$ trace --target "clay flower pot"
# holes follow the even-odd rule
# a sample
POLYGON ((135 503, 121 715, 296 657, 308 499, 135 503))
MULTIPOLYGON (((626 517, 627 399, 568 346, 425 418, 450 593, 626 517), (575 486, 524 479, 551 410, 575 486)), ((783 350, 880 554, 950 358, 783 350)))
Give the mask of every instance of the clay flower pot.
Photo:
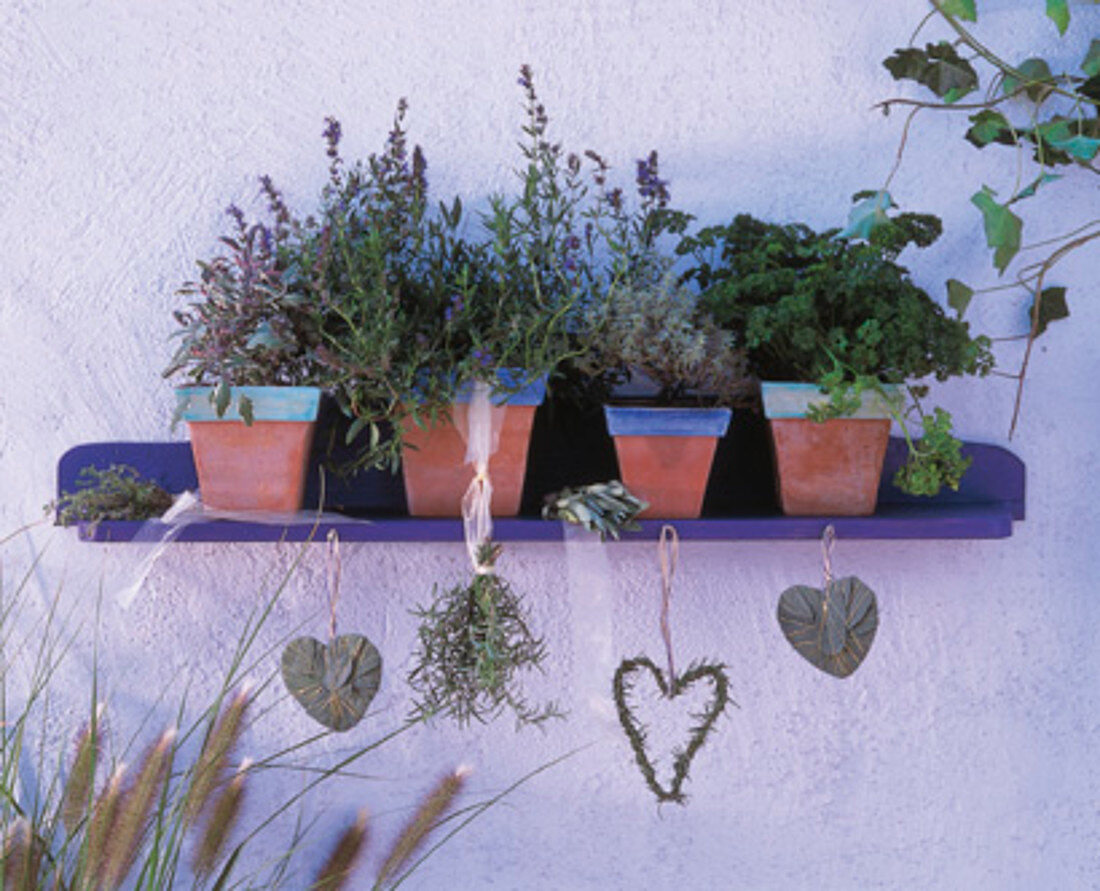
POLYGON ((203 506, 220 510, 289 512, 300 509, 321 391, 312 387, 232 387, 230 406, 220 419, 210 399, 211 387, 191 387, 176 389, 189 430, 203 506), (252 401, 253 423, 248 426, 237 412, 240 396, 246 396, 252 401))
POLYGON ((649 503, 649 507, 638 515, 643 518, 694 518, 700 515, 718 438, 726 434, 732 411, 722 408, 673 408, 604 406, 609 433, 613 436, 622 481, 635 496, 649 503))
POLYGON ((833 515, 864 516, 874 513, 891 424, 891 416, 884 399, 877 393, 864 393, 862 406, 854 415, 817 422, 807 419, 809 406, 825 403, 827 399, 814 384, 764 382, 762 386, 764 409, 772 433, 780 508, 787 515, 823 516, 833 515))
MULTIPOLYGON (((450 419, 441 416, 434 425, 422 429, 407 417, 403 422, 404 446, 402 452, 403 474, 409 515, 419 517, 461 517, 461 500, 474 475, 474 467, 466 462, 467 443, 466 438, 468 405, 473 391, 471 385, 460 392, 450 411, 450 419)), ((489 460, 489 474, 492 485, 491 513, 495 516, 514 516, 519 512, 534 414, 545 397, 546 385, 544 378, 528 384, 518 392, 497 394, 493 398, 494 427, 499 426, 496 448, 489 460)), ((497 371, 502 383, 522 380, 522 372, 503 370, 497 371)))

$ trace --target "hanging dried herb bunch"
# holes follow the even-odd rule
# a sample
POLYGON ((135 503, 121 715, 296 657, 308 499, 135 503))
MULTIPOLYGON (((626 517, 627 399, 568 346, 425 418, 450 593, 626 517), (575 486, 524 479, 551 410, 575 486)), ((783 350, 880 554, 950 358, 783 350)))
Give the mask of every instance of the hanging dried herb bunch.
MULTIPOLYGON (((517 725, 538 724, 562 714, 555 702, 532 706, 523 695, 519 674, 533 668, 541 668, 545 653, 544 641, 531 632, 523 602, 507 581, 493 571, 476 574, 470 582, 440 593, 436 587, 431 605, 413 612, 421 620, 414 668, 407 678, 415 693, 414 716, 419 718, 445 714, 464 727, 471 719, 487 724, 508 708, 515 714, 517 725)), ((481 546, 478 561, 481 567, 493 568, 502 548, 490 542, 481 546)))

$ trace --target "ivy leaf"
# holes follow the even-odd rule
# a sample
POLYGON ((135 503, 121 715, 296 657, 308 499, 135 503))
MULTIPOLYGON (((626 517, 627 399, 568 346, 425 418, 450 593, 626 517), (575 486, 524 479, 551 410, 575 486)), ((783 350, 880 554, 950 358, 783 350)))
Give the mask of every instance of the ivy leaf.
POLYGON ((1046 5, 1046 14, 1056 25, 1060 35, 1064 34, 1068 26, 1070 19, 1070 14, 1067 0, 1047 0, 1046 5))
POLYGON ((247 396, 241 396, 238 403, 238 410, 246 426, 251 426, 254 421, 254 411, 253 402, 251 398, 247 396))
POLYGON ((1029 312, 1032 325, 1035 331, 1035 337, 1042 335, 1051 322, 1066 318, 1070 315, 1065 297, 1066 289, 1062 287, 1049 287, 1042 290, 1039 301, 1033 302, 1029 312), (1036 302, 1038 306, 1038 312, 1036 315, 1036 302))
POLYGON ((1013 197, 1008 203, 1009 204, 1019 200, 1028 198, 1033 196, 1041 186, 1062 178, 1062 174, 1044 173, 1038 177, 1022 190, 1013 197))
POLYGON ((1093 38, 1085 57, 1080 66, 1082 71, 1091 78, 1100 74, 1100 39, 1093 38))
POLYGON ((837 238, 859 238, 869 240, 872 231, 875 227, 890 222, 886 212, 891 207, 895 206, 890 194, 884 190, 873 192, 859 192, 855 197, 869 195, 854 205, 849 214, 848 223, 845 229, 838 234, 837 238))
POLYGON ((1003 114, 990 109, 986 109, 970 117, 972 125, 965 134, 965 138, 975 146, 980 149, 994 142, 1007 145, 1014 145, 1016 141, 1015 132, 1003 114))
POLYGON ((1015 92, 1022 86, 1026 84, 1025 95, 1037 104, 1042 102, 1049 94, 1051 87, 1054 83, 1054 79, 1048 63, 1043 58, 1029 58, 1016 66, 1016 70, 1023 77, 1019 78, 1012 75, 1006 75, 1003 81, 1003 92, 1007 95, 1015 92))
POLYGON ((1100 101, 1100 75, 1093 75, 1082 83, 1078 84, 1076 88, 1076 92, 1085 97, 1091 100, 1100 101))
POLYGON ((966 21, 977 22, 977 13, 975 0, 943 0, 939 4, 941 10, 946 13, 954 17, 966 21))
POLYGON ((964 283, 953 278, 948 280, 946 284, 948 293, 948 305, 957 312, 957 317, 961 320, 964 316, 967 309, 974 294, 974 290, 964 283))
POLYGON ((988 246, 994 249, 994 267, 1002 274, 1020 248, 1023 221, 1004 205, 997 202, 993 197, 994 192, 984 185, 981 190, 971 197, 972 203, 981 211, 984 221, 984 227, 988 246))
POLYGON ((942 41, 936 44, 927 44, 925 49, 909 48, 897 50, 882 63, 896 80, 913 80, 929 88, 947 104, 955 102, 978 87, 979 83, 977 74, 968 61, 961 57, 950 43, 942 41))
POLYGON ((1075 123, 1065 119, 1056 119, 1043 124, 1036 128, 1039 135, 1052 146, 1067 153, 1078 160, 1088 161, 1093 159, 1100 148, 1100 139, 1085 136, 1076 129, 1075 123))

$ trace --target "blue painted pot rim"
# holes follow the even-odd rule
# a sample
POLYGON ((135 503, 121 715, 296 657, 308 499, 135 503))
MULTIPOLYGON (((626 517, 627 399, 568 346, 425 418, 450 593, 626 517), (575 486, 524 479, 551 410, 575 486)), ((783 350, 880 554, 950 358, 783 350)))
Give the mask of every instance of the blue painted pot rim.
POLYGON ((620 406, 604 405, 604 411, 609 433, 613 436, 699 436, 721 437, 726 433, 733 413, 727 408, 620 406))
MULTIPOLYGON (((828 399, 817 384, 794 382, 761 382, 761 391, 765 417, 770 420, 806 418, 811 405, 827 405, 828 399)), ((892 417, 887 401, 878 392, 866 391, 862 394, 862 406, 853 414, 845 416, 839 419, 883 419, 892 417)), ((900 399, 902 391, 901 386, 886 384, 882 388, 900 399)))
POLYGON ((230 402, 223 416, 219 417, 211 397, 215 387, 179 387, 175 390, 182 420, 194 422, 207 422, 214 421, 239 422, 243 421, 238 409, 240 397, 244 396, 251 400, 254 421, 279 421, 312 422, 317 419, 322 390, 315 387, 246 386, 230 388, 230 402))
MULTIPOLYGON (((530 380, 523 369, 497 369, 496 376, 501 389, 491 394, 491 400, 494 405, 538 406, 544 401, 547 388, 547 376, 543 375, 530 380)), ((456 390, 454 402, 460 404, 469 403, 473 395, 474 381, 467 381, 456 390)))

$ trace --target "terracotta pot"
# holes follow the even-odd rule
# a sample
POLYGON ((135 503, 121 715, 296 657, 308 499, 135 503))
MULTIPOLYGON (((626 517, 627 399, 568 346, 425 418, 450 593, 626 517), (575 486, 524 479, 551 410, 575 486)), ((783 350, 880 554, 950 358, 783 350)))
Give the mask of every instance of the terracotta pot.
MULTIPOLYGON (((402 451, 403 473, 408 511, 412 517, 461 517, 461 499, 474 476, 474 466, 466 462, 466 438, 469 391, 451 407, 450 418, 440 417, 435 424, 423 430, 407 418, 403 422, 404 447, 402 451)), ((500 429, 496 449, 491 455, 488 466, 492 487, 491 511, 494 516, 515 516, 519 511, 525 477, 531 433, 535 412, 545 395, 544 378, 513 394, 502 394, 494 398, 493 426, 500 429)))
POLYGON ((808 406, 826 401, 816 384, 763 383, 764 408, 772 433, 780 507, 785 514, 815 516, 861 516, 874 514, 891 424, 890 415, 883 400, 876 394, 864 394, 864 403, 853 416, 817 422, 805 418, 808 406))
POLYGON ((643 518, 695 518, 700 516, 718 438, 725 434, 732 413, 727 409, 633 407, 604 406, 608 429, 614 439, 622 482, 637 497, 650 504, 639 516, 643 518))
POLYGON ((177 389, 177 398, 184 404, 182 416, 188 423, 202 502, 205 507, 221 510, 291 512, 301 508, 311 446, 320 399, 320 389, 307 387, 241 387, 232 389, 230 407, 220 420, 209 398, 211 387, 177 389), (253 400, 253 424, 247 425, 237 412, 241 395, 253 400))

